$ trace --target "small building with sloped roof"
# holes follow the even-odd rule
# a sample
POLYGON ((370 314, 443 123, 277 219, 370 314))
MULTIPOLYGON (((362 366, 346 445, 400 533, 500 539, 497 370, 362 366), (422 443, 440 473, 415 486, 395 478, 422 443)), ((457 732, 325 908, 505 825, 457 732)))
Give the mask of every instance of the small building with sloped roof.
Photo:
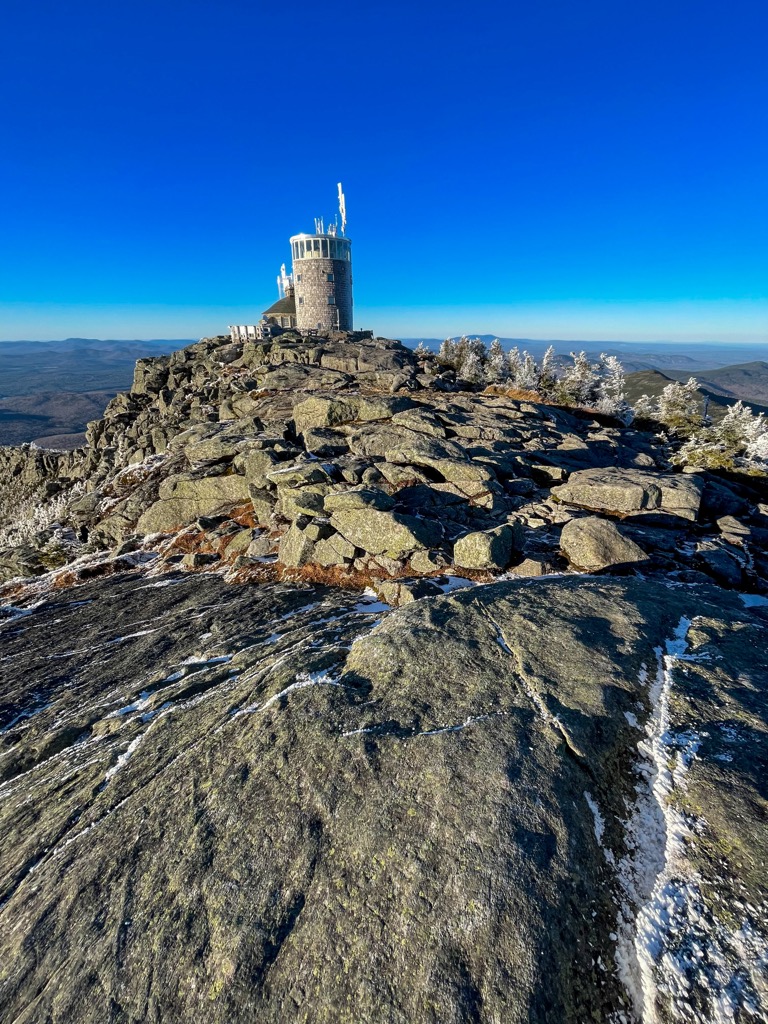
POLYGON ((285 296, 281 298, 263 312, 263 318, 282 327, 287 328, 296 327, 297 323, 296 312, 296 302, 293 289, 289 287, 285 296))

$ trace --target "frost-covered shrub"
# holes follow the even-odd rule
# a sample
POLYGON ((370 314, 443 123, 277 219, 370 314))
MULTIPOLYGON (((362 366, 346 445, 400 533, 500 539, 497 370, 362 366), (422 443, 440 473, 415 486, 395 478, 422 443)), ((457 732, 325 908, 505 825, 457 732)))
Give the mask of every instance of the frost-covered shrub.
POLYGON ((516 386, 522 390, 538 392, 540 377, 540 372, 538 364, 532 355, 526 351, 523 354, 515 381, 516 386))
POLYGON ((503 347, 499 339, 494 339, 490 346, 486 370, 486 374, 489 381, 493 383, 499 383, 507 379, 509 375, 509 367, 503 347))
POLYGON ((633 408, 636 419, 649 420, 653 420, 657 418, 658 410, 658 400, 647 394, 644 394, 635 402, 633 408))
POLYGON ((508 376, 514 385, 516 383, 520 372, 521 360, 519 350, 517 346, 516 346, 511 349, 507 355, 508 371, 508 376))
POLYGON ((558 397, 565 404, 587 406, 593 406, 599 398, 599 375, 597 365, 590 362, 585 352, 571 352, 572 365, 566 368, 559 380, 557 388, 558 397))
POLYGON ((538 391, 544 397, 550 398, 554 396, 558 379, 554 346, 550 345, 545 352, 538 373, 538 391))
POLYGON ((768 428, 763 433, 749 442, 745 452, 745 458, 752 464, 761 468, 768 467, 768 428))
POLYGON ((663 424, 677 437, 689 437, 703 426, 702 401, 698 383, 695 378, 691 378, 684 384, 675 381, 665 387, 657 401, 653 417, 663 424))
POLYGON ((462 378, 471 383, 480 383, 484 381, 485 377, 484 365, 480 353, 476 350, 469 347, 462 361, 459 371, 462 378))
POLYGON ((626 398, 624 369, 619 359, 614 355, 601 354, 601 362, 598 369, 598 396, 595 406, 599 411, 617 418, 626 424, 631 423, 634 417, 634 413, 626 398))
POLYGON ((0 549, 13 547, 32 543, 41 534, 63 528, 69 503, 83 492, 83 484, 77 483, 67 490, 47 499, 37 492, 28 495, 17 504, 12 515, 8 515, 5 526, 0 530, 0 549))
POLYGON ((691 434, 671 460, 679 465, 700 467, 707 469, 743 469, 761 472, 768 470, 768 426, 762 413, 757 415, 739 400, 728 409, 721 422, 703 427, 691 434))
POLYGON ((457 355, 457 345, 452 339, 448 338, 443 341, 438 352, 438 362, 444 366, 450 368, 455 368, 457 355))

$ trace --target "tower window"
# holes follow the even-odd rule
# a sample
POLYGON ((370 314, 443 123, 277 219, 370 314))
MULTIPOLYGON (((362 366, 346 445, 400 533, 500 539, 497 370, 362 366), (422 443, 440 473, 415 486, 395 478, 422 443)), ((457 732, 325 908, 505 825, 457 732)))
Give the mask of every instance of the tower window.
POLYGON ((300 283, 302 279, 302 275, 300 274, 296 274, 296 282, 299 283, 300 283))
POLYGON ((328 300, 327 300, 329 305, 335 305, 336 301, 334 296, 328 296, 328 300))
POLYGON ((304 297, 302 296, 301 295, 298 299, 298 303, 299 305, 303 305, 304 303, 304 297))
POLYGON ((334 275, 333 273, 329 273, 328 272, 327 277, 328 282, 333 282, 334 280, 334 275))

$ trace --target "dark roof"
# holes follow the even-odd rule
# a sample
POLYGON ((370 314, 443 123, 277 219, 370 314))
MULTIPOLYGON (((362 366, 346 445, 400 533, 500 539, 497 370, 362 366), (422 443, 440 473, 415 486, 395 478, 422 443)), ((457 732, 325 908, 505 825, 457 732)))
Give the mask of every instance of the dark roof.
POLYGON ((295 297, 292 295, 280 299, 262 313, 264 317, 296 315, 296 306, 295 297))

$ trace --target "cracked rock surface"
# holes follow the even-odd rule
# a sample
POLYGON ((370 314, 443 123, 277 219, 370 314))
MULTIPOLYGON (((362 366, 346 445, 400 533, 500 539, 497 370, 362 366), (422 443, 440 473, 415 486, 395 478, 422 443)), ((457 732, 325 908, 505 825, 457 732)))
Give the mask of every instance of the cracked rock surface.
POLYGON ((766 673, 766 611, 716 587, 578 576, 500 582, 415 601, 395 611, 352 591, 294 584, 228 585, 216 576, 176 573, 156 578, 139 569, 7 607, 0 628, 3 713, 0 801, 0 1018, 28 1022, 418 1022, 751 1021, 767 1014, 765 949, 766 673))

